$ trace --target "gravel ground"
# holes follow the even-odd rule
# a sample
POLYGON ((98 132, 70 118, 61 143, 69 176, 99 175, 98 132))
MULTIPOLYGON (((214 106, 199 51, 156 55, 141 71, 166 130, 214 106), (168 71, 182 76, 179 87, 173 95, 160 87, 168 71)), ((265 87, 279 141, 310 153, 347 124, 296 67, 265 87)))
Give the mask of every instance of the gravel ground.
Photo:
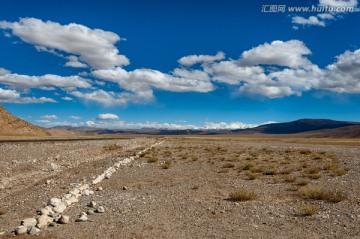
MULTIPOLYGON (((209 140, 180 138, 167 140, 144 155, 119 169, 111 178, 91 187, 95 194, 82 197, 79 203, 70 206, 64 213, 70 216, 70 223, 46 228, 36 237, 45 238, 360 238, 360 193, 358 189, 360 182, 360 147, 341 145, 312 145, 277 142, 249 142, 220 139, 209 140), (302 192, 307 188, 317 186, 328 192, 338 192, 342 195, 336 203, 326 198, 318 200, 306 198, 302 192), (104 207, 105 212, 88 215, 89 220, 85 222, 74 222, 82 212, 88 212, 91 200, 104 207), (252 201, 235 201, 229 195, 240 190, 245 190, 256 195, 252 201), (317 209, 306 217, 304 207, 310 206, 317 209), (103 191, 96 191, 101 186, 103 191)), ((11 230, 20 224, 21 220, 28 217, 35 217, 37 209, 44 206, 49 198, 64 195, 74 183, 87 182, 118 160, 129 156, 159 141, 153 138, 138 138, 129 140, 1 144, 0 149, 1 155, 0 168, 2 188, 0 192, 1 205, 0 228, 4 238, 11 236, 11 230)))

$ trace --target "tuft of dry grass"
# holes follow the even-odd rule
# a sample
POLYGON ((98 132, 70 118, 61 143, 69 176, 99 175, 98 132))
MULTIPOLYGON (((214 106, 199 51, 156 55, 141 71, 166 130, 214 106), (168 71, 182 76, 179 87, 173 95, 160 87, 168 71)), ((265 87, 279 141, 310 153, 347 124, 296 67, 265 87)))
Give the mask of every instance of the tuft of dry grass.
POLYGON ((247 176, 247 180, 254 180, 258 178, 258 175, 253 173, 247 173, 246 176, 247 176))
POLYGON ((330 174, 330 175, 334 177, 337 176, 342 176, 346 174, 348 172, 344 169, 340 168, 335 170, 330 174))
POLYGON ((147 162, 148 163, 155 163, 159 160, 156 158, 152 157, 148 159, 147 162))
POLYGON ((318 186, 309 185, 304 187, 303 187, 299 190, 300 196, 306 199, 321 200, 330 202, 337 203, 346 199, 347 195, 344 193, 340 191, 330 191, 318 186))
POLYGON ((199 185, 195 185, 190 189, 195 190, 199 189, 199 185))
POLYGON ((317 205, 312 204, 309 204, 305 205, 299 208, 302 214, 302 215, 307 216, 312 216, 316 214, 320 209, 321 208, 317 205))
POLYGON ((0 216, 7 214, 6 213, 6 211, 2 209, 0 209, 0 216))
POLYGON ((162 168, 165 169, 169 169, 171 165, 171 161, 169 160, 166 161, 162 164, 162 168))
POLYGON ((229 196, 229 200, 234 201, 247 201, 254 200, 258 197, 256 193, 242 189, 243 190, 240 190, 230 194, 229 196))
POLYGON ((283 177, 284 182, 291 183, 293 183, 297 181, 297 178, 294 176, 290 176, 288 175, 283 177))
POLYGON ((252 164, 247 164, 241 168, 243 169, 241 170, 246 170, 244 171, 250 170, 254 167, 253 166, 252 164))
POLYGON ((287 191, 298 191, 300 188, 300 186, 296 185, 290 185, 287 189, 287 191))
POLYGON ((228 173, 229 171, 229 169, 227 168, 223 168, 219 170, 218 173, 228 173))
POLYGON ((278 174, 278 170, 275 168, 264 168, 263 170, 263 174, 266 175, 274 175, 278 174))
POLYGON ((300 150, 299 153, 304 155, 308 155, 312 153, 312 151, 307 149, 302 149, 304 150, 300 150))
POLYGON ((305 186, 309 184, 310 182, 310 180, 303 178, 302 179, 298 179, 296 182, 297 185, 301 186, 305 186))
POLYGON ((321 178, 321 174, 319 173, 315 173, 317 174, 309 174, 305 176, 309 178, 312 179, 320 179, 321 178))
POLYGON ((226 163, 222 165, 222 168, 233 168, 236 166, 232 163, 226 163))
POLYGON ((123 146, 116 144, 109 144, 111 145, 107 145, 103 147, 105 149, 103 150, 110 151, 115 150, 119 150, 123 148, 123 146))

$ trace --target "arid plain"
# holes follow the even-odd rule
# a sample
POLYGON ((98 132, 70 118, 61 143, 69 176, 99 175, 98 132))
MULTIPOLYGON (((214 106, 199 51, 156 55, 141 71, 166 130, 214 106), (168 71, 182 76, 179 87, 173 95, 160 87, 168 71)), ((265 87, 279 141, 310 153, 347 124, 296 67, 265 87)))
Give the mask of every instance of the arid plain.
MULTIPOLYGON (((78 202, 68 206, 60 215, 69 216, 69 222, 65 224, 54 222, 48 224, 35 234, 40 238, 357 238, 360 234, 360 164, 360 142, 355 139, 294 139, 222 137, 136 137, 102 140, 61 141, 45 142, 4 142, 0 144, 1 159, 0 220, 0 232, 2 238, 13 237, 13 230, 20 225, 23 219, 40 217, 36 211, 46 206, 50 198, 63 198, 74 186, 88 184, 91 195, 81 190, 78 202), (94 185, 94 179, 115 163, 135 155, 135 159, 119 167, 112 177, 94 185), (92 212, 89 202, 94 202, 105 210, 101 213, 92 212), (83 212, 87 214, 87 221, 76 222, 83 212), (138 153, 158 142, 163 142, 145 152, 138 153)), ((32 237, 29 235, 21 235, 17 238, 32 237)))

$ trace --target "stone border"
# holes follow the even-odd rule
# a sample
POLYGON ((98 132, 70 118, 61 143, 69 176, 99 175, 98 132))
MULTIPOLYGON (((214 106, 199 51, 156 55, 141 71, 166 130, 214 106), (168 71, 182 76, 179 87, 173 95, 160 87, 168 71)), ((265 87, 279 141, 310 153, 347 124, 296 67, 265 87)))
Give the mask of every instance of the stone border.
MULTIPOLYGON (((90 189, 90 185, 91 186, 98 184, 105 179, 109 179, 121 166, 125 166, 148 151, 161 144, 166 141, 165 140, 156 143, 145 149, 140 151, 134 156, 129 157, 118 161, 108 168, 101 174, 97 176, 90 182, 83 184, 79 184, 73 188, 68 191, 61 199, 54 197, 49 199, 46 206, 42 208, 37 211, 40 216, 31 218, 27 218, 21 221, 21 225, 15 228, 12 232, 15 232, 16 235, 21 235, 27 233, 31 235, 38 235, 42 229, 52 225, 53 226, 57 223, 64 224, 68 224, 70 220, 69 216, 63 214, 65 210, 73 204, 78 203, 82 196, 88 196, 94 194, 94 191, 90 189)), ((87 213, 83 213, 74 221, 81 222, 87 220, 87 213)), ((103 213, 105 208, 101 207, 96 208, 94 212, 103 213)), ((95 208, 97 203, 91 202, 89 206, 95 208)), ((100 191, 103 189, 99 186, 98 190, 100 191)))

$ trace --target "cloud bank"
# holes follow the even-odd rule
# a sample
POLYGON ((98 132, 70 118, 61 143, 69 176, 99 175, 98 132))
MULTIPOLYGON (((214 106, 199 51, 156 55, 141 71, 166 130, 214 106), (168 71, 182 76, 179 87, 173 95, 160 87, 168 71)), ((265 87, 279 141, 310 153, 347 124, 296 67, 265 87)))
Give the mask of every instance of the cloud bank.
MULTIPOLYGON (((286 41, 276 40, 264 43, 239 53, 239 57, 235 59, 226 58, 224 53, 220 51, 214 55, 191 55, 182 57, 178 60, 179 66, 172 70, 165 73, 155 69, 141 68, 128 71, 125 67, 129 62, 127 57, 121 54, 115 45, 121 38, 115 33, 98 29, 91 29, 83 25, 72 23, 63 25, 59 23, 32 18, 23 18, 16 22, 0 21, 0 28, 7 34, 18 37, 25 42, 34 45, 37 50, 46 51, 59 57, 66 59, 65 67, 89 68, 77 75, 65 76, 50 74, 39 76, 31 76, 22 74, 12 73, 8 69, 0 68, 0 102, 19 103, 35 103, 54 102, 58 100, 71 101, 76 98, 82 101, 95 103, 107 106, 150 103, 156 100, 154 93, 157 90, 180 93, 191 92, 208 93, 216 90, 219 84, 227 84, 238 96, 258 96, 268 98, 279 98, 293 95, 299 96, 304 92, 312 90, 324 90, 342 93, 360 93, 359 74, 360 50, 347 51, 337 56, 333 62, 322 68, 308 59, 312 52, 303 41, 294 39, 286 41), (62 93, 57 99, 49 98, 43 96, 38 98, 30 96, 31 89, 47 91, 54 91, 54 95, 62 93)), ((338 1, 324 0, 320 4, 343 4, 338 1)), ((353 0, 346 4, 357 7, 357 1, 353 0)), ((330 15, 320 15, 324 19, 330 19, 330 15)))

